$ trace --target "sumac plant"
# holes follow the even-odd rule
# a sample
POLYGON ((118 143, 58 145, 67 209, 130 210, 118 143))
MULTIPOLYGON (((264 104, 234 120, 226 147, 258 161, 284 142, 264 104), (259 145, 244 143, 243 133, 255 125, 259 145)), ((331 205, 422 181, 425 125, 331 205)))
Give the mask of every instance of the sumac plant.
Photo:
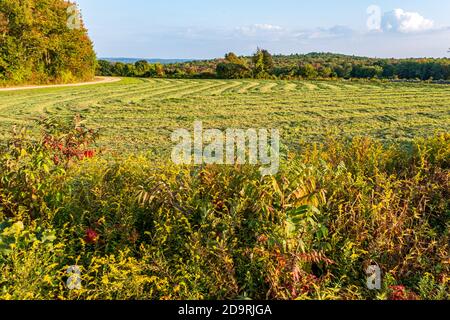
POLYGON ((80 117, 76 116, 72 124, 65 124, 52 119, 40 119, 39 123, 42 128, 42 135, 39 140, 33 139, 28 130, 24 129, 14 129, 12 137, 0 150, 0 218, 18 216, 34 219, 53 211, 51 209, 60 199, 59 181, 58 177, 64 176, 67 169, 75 161, 79 161, 85 158, 93 158, 97 151, 92 147, 98 135, 96 131, 86 128, 80 117))
POLYGON ((73 160, 82 160, 85 158, 93 158, 97 152, 92 147, 98 137, 98 131, 87 128, 79 115, 76 115, 72 123, 67 124, 59 121, 53 118, 47 118, 39 120, 40 124, 43 129, 42 146, 53 155, 53 160, 56 165, 63 163, 67 165, 73 160))

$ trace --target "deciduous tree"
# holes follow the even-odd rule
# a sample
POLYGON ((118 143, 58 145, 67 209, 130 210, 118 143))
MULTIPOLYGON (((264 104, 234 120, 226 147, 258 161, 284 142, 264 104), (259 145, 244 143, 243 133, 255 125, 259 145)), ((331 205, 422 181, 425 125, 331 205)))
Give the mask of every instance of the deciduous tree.
POLYGON ((0 81, 11 83, 65 82, 91 79, 94 75, 96 63, 96 58, 92 43, 81 19, 74 26, 69 23, 76 11, 73 3, 62 0, 0 0, 0 81))

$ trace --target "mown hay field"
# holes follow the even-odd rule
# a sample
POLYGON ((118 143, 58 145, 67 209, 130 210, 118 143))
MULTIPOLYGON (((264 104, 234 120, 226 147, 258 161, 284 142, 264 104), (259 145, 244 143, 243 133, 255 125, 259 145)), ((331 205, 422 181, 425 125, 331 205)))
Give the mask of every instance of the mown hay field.
POLYGON ((375 82, 315 82, 125 79, 120 82, 86 87, 58 88, 0 93, 0 299, 87 299, 153 300, 246 299, 264 300, 319 299, 444 300, 450 298, 450 132, 450 87, 442 85, 375 82), (166 155, 171 149, 171 132, 177 128, 193 128, 193 123, 200 120, 209 128, 279 128, 283 145, 293 151, 282 155, 279 173, 264 178, 254 165, 179 166, 172 163, 166 155), (367 285, 369 267, 378 267, 380 285, 376 291, 367 285), (59 124, 51 118, 71 118, 80 113, 87 123, 59 124), (79 272, 77 287, 72 287, 74 278, 67 273, 76 267, 79 272), (10 130, 14 125, 31 127, 31 133, 25 130, 10 130), (101 129, 99 142, 92 127, 101 129), (37 123, 32 120, 43 115, 49 117, 37 123), (308 140, 324 142, 308 146, 308 140), (152 153, 144 155, 134 155, 139 151, 152 153))
POLYGON ((11 92, 0 92, 0 140, 6 138, 14 125, 20 126, 27 125, 33 127, 33 118, 42 115, 61 117, 70 117, 77 113, 86 118, 90 127, 100 128, 102 134, 99 142, 102 147, 120 152, 150 151, 161 156, 171 148, 170 133, 177 128, 192 128, 194 121, 203 121, 205 127, 222 129, 229 128, 276 128, 281 130, 282 143, 293 147, 300 141, 320 140, 323 135, 330 133, 353 136, 371 136, 384 142, 397 141, 408 141, 416 137, 432 135, 437 131, 448 131, 450 124, 450 87, 446 85, 407 83, 343 81, 281 81, 259 80, 186 80, 164 79, 125 79, 116 83, 83 87, 43 89, 11 92))

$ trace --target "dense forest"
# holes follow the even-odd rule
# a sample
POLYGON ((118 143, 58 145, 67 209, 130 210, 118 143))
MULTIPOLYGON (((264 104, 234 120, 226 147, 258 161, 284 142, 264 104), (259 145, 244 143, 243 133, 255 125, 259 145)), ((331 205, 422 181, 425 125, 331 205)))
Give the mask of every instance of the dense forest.
POLYGON ((69 1, 59 0, 0 0, 0 84, 47 83, 56 82, 60 83, 89 80, 95 75, 96 57, 91 40, 89 38, 78 11, 75 5, 69 1))
POLYGON ((97 71, 99 75, 112 76, 143 77, 194 78, 210 78, 233 79, 251 78, 266 79, 324 79, 328 78, 393 79, 428 80, 450 80, 450 59, 431 59, 427 58, 419 59, 386 59, 370 58, 327 53, 317 53, 286 55, 272 55, 266 50, 258 49, 252 57, 239 57, 233 53, 227 53, 223 59, 206 60, 162 65, 157 63, 153 64, 143 60, 133 64, 100 60, 97 71))

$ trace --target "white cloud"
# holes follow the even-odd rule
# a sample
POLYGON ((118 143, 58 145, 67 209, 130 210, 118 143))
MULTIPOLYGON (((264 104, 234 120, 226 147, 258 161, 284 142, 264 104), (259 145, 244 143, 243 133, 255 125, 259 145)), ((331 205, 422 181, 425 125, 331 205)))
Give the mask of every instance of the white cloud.
MULTIPOLYGON (((303 53, 320 51, 382 57, 441 57, 446 55, 448 48, 450 36, 450 28, 439 26, 419 15, 397 10, 385 15, 383 27, 379 32, 366 32, 362 30, 355 30, 345 26, 322 27, 312 28, 299 28, 265 23, 236 27, 201 27, 197 26, 183 27, 162 27, 145 30, 133 37, 115 34, 113 38, 108 38, 109 43, 126 43, 131 45, 119 49, 114 55, 131 56, 138 54, 132 52, 157 52, 159 56, 173 58, 173 52, 180 52, 175 58, 209 58, 220 57, 226 52, 232 51, 238 54, 252 54, 256 47, 262 47, 274 53, 303 53)), ((112 55, 105 52, 111 48, 97 44, 102 56, 112 55)))
POLYGON ((350 36, 354 34, 354 31, 350 28, 343 26, 338 26, 340 25, 329 28, 319 28, 311 30, 302 33, 302 37, 310 39, 318 39, 337 38, 346 36, 350 36))
POLYGON ((257 39, 263 39, 266 41, 290 41, 314 39, 322 39, 337 38, 345 36, 351 36, 355 32, 351 29, 344 26, 335 26, 331 28, 300 29, 291 29, 269 24, 256 24, 249 26, 245 26, 234 28, 240 38, 257 39))
POLYGON ((278 31, 283 30, 283 28, 279 26, 268 24, 256 24, 255 23, 254 28, 261 30, 274 31, 278 31))
POLYGON ((404 33, 413 33, 426 31, 434 29, 435 25, 434 21, 425 18, 417 12, 407 12, 402 9, 395 9, 395 10, 388 12, 383 15, 382 22, 382 27, 383 31, 397 32, 404 33))
POLYGON ((235 28, 241 34, 245 36, 257 36, 262 34, 273 33, 280 33, 284 31, 282 27, 274 25, 268 24, 254 24, 254 25, 235 28))

